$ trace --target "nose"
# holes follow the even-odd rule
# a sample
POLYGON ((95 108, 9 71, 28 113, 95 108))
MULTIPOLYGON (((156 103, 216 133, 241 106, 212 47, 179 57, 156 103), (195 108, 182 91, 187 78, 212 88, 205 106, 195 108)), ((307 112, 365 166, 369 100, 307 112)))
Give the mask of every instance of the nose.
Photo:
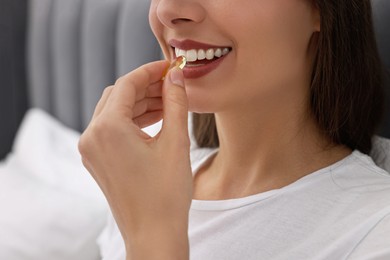
POLYGON ((205 18, 206 14, 205 10, 201 4, 199 0, 159 0, 157 8, 156 13, 159 20, 163 25, 169 28, 175 28, 179 26, 183 26, 188 24, 201 23, 205 18))

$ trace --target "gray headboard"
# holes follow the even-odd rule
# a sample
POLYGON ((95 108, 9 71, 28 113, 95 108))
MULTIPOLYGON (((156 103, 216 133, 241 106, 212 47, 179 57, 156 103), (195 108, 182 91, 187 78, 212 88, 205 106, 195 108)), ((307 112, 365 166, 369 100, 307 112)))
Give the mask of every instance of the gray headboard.
POLYGON ((149 27, 148 18, 149 1, 140 0, 30 0, 29 10, 28 37, 28 76, 31 106, 42 108, 51 113, 67 125, 75 129, 82 130, 89 121, 96 103, 105 87, 114 83, 116 78, 147 62, 160 59, 160 49, 149 27))
POLYGON ((390 0, 372 0, 373 9, 374 17, 374 22, 378 45, 379 51, 384 65, 387 73, 385 76, 385 88, 386 94, 385 115, 383 125, 380 134, 390 139, 390 28, 390 0))

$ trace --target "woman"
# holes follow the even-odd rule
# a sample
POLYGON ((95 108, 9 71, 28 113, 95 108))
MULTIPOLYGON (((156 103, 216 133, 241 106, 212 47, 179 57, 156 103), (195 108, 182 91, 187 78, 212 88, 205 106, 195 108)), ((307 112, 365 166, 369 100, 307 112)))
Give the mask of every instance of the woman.
POLYGON ((161 80, 170 62, 160 61, 145 65, 119 79, 114 86, 107 88, 97 106, 92 121, 80 140, 79 148, 85 165, 98 183, 108 200, 116 223, 112 220, 101 239, 104 259, 246 259, 390 259, 390 247, 388 237, 390 230, 390 176, 376 166, 366 154, 371 150, 371 140, 382 112, 381 68, 373 35, 370 0, 318 1, 302 0, 151 0, 150 25, 167 59, 172 62, 178 54, 186 56, 189 62, 183 71, 175 67, 161 80), (194 136, 199 147, 193 151, 190 159, 190 144, 187 126, 187 111, 197 112, 194 118, 194 136), (163 118, 163 130, 155 137, 146 136, 140 129, 156 122, 163 118))

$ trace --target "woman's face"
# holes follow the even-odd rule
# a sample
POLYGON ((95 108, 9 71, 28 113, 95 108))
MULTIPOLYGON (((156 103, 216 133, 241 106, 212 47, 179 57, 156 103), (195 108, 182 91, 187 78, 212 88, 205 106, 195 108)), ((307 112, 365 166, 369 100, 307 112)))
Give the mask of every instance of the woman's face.
POLYGON ((309 86, 313 56, 314 52, 309 47, 313 33, 320 30, 320 20, 318 12, 310 0, 156 0, 152 0, 149 18, 152 30, 158 40, 167 59, 171 60, 175 58, 176 52, 181 54, 185 53, 190 62, 184 70, 187 94, 189 99, 190 111, 199 112, 217 112, 240 108, 248 108, 253 109, 262 104, 280 102, 289 102, 296 99, 302 101, 302 96, 306 98, 309 86))

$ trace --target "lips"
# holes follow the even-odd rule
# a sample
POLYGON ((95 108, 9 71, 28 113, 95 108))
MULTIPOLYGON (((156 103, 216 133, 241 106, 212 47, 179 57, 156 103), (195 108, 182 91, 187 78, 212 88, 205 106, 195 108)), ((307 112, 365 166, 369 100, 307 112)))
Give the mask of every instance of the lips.
POLYGON ((188 62, 186 66, 183 70, 184 76, 187 78, 198 78, 203 76, 211 72, 217 68, 230 52, 231 52, 232 48, 228 46, 219 46, 202 43, 190 40, 179 41, 177 40, 170 40, 169 43, 173 50, 173 57, 175 58, 178 56, 185 56, 188 62))
POLYGON ((173 39, 169 41, 169 44, 173 47, 185 50, 197 49, 222 48, 230 48, 230 46, 218 46, 204 43, 198 42, 191 40, 187 40, 181 41, 173 39))
POLYGON ((228 54, 230 52, 229 48, 219 48, 213 49, 215 48, 210 48, 206 50, 202 49, 192 49, 187 51, 177 48, 175 48, 175 53, 176 57, 180 56, 184 56, 186 57, 188 62, 192 62, 204 60, 211 60, 215 58, 219 58, 223 56, 228 54))

